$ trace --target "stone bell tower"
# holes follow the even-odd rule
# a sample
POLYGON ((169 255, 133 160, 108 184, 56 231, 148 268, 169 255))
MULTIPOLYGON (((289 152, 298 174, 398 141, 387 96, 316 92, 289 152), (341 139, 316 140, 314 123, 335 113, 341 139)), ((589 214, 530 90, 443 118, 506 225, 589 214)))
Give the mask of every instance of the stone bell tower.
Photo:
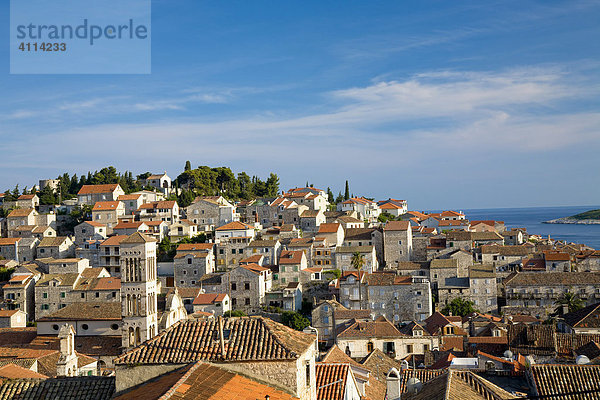
POLYGON ((136 232, 120 242, 121 290, 122 312, 122 345, 124 349, 133 347, 157 335, 158 331, 157 306, 157 298, 158 290, 157 286, 156 239, 140 232, 136 232))

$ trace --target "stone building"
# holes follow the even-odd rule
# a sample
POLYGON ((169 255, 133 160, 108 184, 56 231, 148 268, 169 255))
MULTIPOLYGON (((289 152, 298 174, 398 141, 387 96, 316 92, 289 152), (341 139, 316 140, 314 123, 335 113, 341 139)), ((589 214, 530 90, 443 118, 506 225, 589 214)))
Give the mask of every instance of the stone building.
POLYGON ((303 251, 285 250, 281 252, 278 263, 279 267, 279 272, 277 278, 277 283, 285 286, 289 282, 300 282, 300 271, 307 268, 308 266, 306 257, 303 251))
POLYGON ((109 235, 113 232, 113 228, 119 223, 119 218, 125 215, 125 207, 123 203, 119 201, 100 201, 95 203, 92 209, 92 221, 106 225, 106 234, 109 235))
MULTIPOLYGON (((94 290, 94 298, 97 284, 104 285, 98 281, 101 278, 109 278, 110 276, 106 270, 102 268, 88 268, 79 273, 70 273, 46 274, 38 280, 35 286, 35 318, 37 319, 61 309, 70 304, 82 301, 82 292, 84 292, 83 300, 88 297, 85 293, 89 290, 94 290)), ((117 292, 118 289, 109 289, 105 297, 112 298, 112 291, 117 292)))
POLYGON ((119 357, 115 360, 116 372, 116 391, 122 391, 143 383, 153 378, 199 361, 206 361, 235 372, 241 372, 246 376, 259 377, 287 390, 300 400, 317 400, 315 361, 317 354, 316 336, 299 332, 271 320, 258 317, 226 318, 216 318, 184 321, 168 329, 153 341, 146 342, 119 357), (179 343, 176 349, 172 347, 171 343, 179 343))
POLYGON ((362 246, 341 246, 336 248, 335 255, 335 265, 337 269, 344 271, 353 270, 352 259, 355 253, 358 253, 363 257, 364 263, 362 270, 368 273, 376 271, 379 266, 374 246, 370 245, 364 245, 362 246))
POLYGON ((26 313, 27 318, 29 321, 33 321, 35 317, 35 283, 36 277, 32 274, 14 274, 2 287, 3 292, 2 307, 9 310, 20 310, 26 313))
POLYGON ((590 272, 523 272, 511 274, 504 282, 506 290, 506 305, 503 309, 504 313, 517 314, 524 314, 536 316, 543 318, 548 314, 553 312, 556 307, 555 303, 562 294, 569 292, 576 294, 584 301, 585 305, 593 304, 600 299, 600 273, 590 272))
POLYGON ((113 276, 117 277, 121 276, 121 265, 120 258, 121 254, 120 249, 120 243, 129 236, 124 235, 116 235, 108 238, 99 245, 99 266, 104 268, 113 276))
MULTIPOLYGON (((218 227, 222 226, 235 221, 239 220, 239 216, 236 212, 235 206, 221 196, 206 196, 204 197, 197 197, 185 210, 186 218, 198 225, 201 231, 211 231, 218 227)), ((253 218, 251 222, 255 222, 253 218)))
POLYGON ((193 287, 197 286, 200 277, 206 274, 214 273, 215 269, 215 257, 213 251, 214 243, 202 243, 198 244, 182 244, 177 247, 177 252, 174 258, 174 280, 177 287, 193 287))
POLYGON ((346 228, 343 246, 374 246, 379 266, 380 265, 384 265, 383 236, 383 232, 381 228, 346 228))
POLYGON ((86 205, 93 206, 96 202, 109 201, 116 201, 118 197, 125 194, 119 184, 104 184, 100 185, 83 185, 78 194, 78 205, 86 205))
POLYGON ((341 246, 344 241, 344 229, 340 223, 324 223, 319 226, 319 229, 316 235, 320 238, 323 238, 326 246, 341 246))
POLYGON ((272 240, 261 239, 257 240, 254 240, 249 243, 244 254, 248 257, 258 254, 264 256, 264 263, 268 265, 276 264, 282 249, 280 241, 276 239, 272 240))
POLYGON ((364 358, 375 350, 379 350, 391 358, 399 360, 413 354, 423 354, 427 351, 439 347, 439 338, 431 335, 422 334, 425 330, 420 331, 415 328, 415 334, 408 335, 401 332, 389 321, 385 317, 380 317, 373 321, 357 321, 337 335, 336 345, 349 356, 356 359, 364 358))
POLYGON ((84 243, 85 241, 90 240, 106 239, 108 234, 106 224, 94 221, 85 221, 74 227, 75 238, 75 244, 80 245, 84 243))
POLYGON ((157 296, 159 292, 157 285, 156 240, 144 234, 137 232, 128 237, 120 242, 121 284, 121 297, 123 322, 122 335, 122 346, 127 349, 136 346, 158 334, 157 296))
POLYGON ((199 293, 193 301, 193 312, 195 313, 200 312, 209 313, 215 316, 221 316, 225 313, 231 310, 230 298, 227 294, 223 293, 199 293))
POLYGON ((300 216, 300 220, 299 227, 303 232, 316 233, 319 229, 320 225, 326 222, 326 218, 322 210, 305 210, 300 216))
POLYGON ((469 277, 470 295, 468 299, 475 303, 475 308, 484 313, 493 312, 498 312, 497 293, 496 272, 494 267, 490 265, 482 265, 478 264, 471 267, 469 271, 469 277))
POLYGON ((164 201, 159 201, 142 204, 138 209, 137 213, 141 221, 163 221, 168 224, 177 223, 180 219, 179 207, 176 201, 164 201))
POLYGON ((67 258, 74 257, 75 253, 75 246, 69 237, 46 237, 41 240, 37 246, 37 257, 40 258, 48 257, 59 258, 67 258))
POLYGON ((410 261, 412 257, 412 230, 408 221, 390 221, 385 225, 383 233, 384 253, 384 260, 385 264, 393 264, 402 261, 410 261))

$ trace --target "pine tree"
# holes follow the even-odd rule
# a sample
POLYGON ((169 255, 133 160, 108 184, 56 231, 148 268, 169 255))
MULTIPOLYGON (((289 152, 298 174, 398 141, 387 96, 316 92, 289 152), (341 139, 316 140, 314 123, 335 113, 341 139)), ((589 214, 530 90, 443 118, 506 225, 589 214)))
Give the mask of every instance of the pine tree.
POLYGON ((328 202, 331 204, 333 204, 335 200, 334 197, 334 195, 330 188, 328 186, 327 190, 328 202))

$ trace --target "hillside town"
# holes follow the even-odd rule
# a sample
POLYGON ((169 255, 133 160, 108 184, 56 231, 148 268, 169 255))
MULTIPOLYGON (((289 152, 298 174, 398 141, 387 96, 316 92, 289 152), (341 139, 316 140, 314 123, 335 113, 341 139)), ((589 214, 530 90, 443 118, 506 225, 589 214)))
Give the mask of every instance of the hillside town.
POLYGON ((175 179, 165 173, 119 174, 111 167, 91 175, 40 180, 32 189, 7 190, 0 199, 0 399, 267 399, 338 400, 578 398, 600 399, 600 252, 582 243, 567 243, 494 220, 472 220, 460 210, 416 211, 402 198, 375 199, 352 194, 347 180, 344 194, 307 185, 281 190, 275 173, 265 181, 222 168, 192 167, 188 164, 175 179), (209 186, 203 179, 215 175, 209 186))

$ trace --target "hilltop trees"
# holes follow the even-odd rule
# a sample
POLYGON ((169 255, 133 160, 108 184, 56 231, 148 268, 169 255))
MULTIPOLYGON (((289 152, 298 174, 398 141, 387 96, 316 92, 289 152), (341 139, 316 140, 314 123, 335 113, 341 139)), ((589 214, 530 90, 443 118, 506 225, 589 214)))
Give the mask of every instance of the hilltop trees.
POLYGON ((176 181, 177 185, 198 195, 208 196, 217 195, 222 195, 230 199, 248 199, 256 197, 277 197, 279 190, 279 179, 276 174, 271 173, 265 182, 256 176, 251 177, 245 172, 238 173, 237 178, 230 168, 224 167, 211 168, 207 166, 200 166, 195 169, 187 169, 177 177, 176 181))

